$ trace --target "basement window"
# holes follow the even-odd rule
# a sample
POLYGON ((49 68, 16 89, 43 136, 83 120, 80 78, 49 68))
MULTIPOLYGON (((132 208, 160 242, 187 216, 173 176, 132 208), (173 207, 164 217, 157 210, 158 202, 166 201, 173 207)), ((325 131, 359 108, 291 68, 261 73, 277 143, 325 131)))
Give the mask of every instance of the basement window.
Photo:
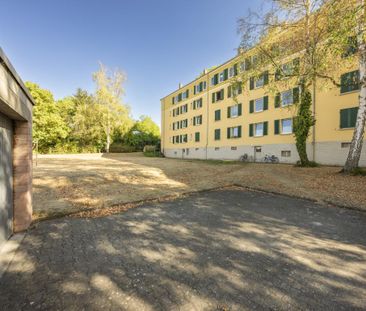
POLYGON ((351 143, 349 142, 342 142, 341 144, 341 148, 350 148, 351 143))
POLYGON ((282 150, 281 153, 281 157, 291 157, 291 151, 289 150, 282 150))

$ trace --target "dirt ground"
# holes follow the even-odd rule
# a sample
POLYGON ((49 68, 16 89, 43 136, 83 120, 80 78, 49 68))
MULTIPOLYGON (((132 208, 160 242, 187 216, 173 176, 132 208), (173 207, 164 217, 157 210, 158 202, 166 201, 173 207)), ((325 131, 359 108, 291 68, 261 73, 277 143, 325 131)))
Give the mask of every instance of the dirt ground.
POLYGON ((184 193, 192 192, 235 184, 256 189, 281 193, 315 200, 324 203, 329 203, 366 210, 366 177, 358 176, 344 176, 338 173, 341 168, 335 167, 299 168, 291 165, 277 164, 238 163, 230 162, 189 160, 144 157, 140 152, 131 154, 107 154, 51 155, 38 156, 37 166, 34 162, 33 194, 34 198, 34 220, 71 213, 82 210, 114 206, 126 203, 169 196, 178 196, 184 193))

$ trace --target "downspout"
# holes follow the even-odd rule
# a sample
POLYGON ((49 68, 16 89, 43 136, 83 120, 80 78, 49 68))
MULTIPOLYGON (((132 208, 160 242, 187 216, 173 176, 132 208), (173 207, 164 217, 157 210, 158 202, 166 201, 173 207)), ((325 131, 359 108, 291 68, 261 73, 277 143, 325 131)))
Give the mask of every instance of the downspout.
POLYGON ((206 148, 205 146, 206 152, 206 161, 208 158, 208 147, 209 129, 209 96, 209 75, 207 71, 206 83, 207 85, 207 118, 206 136, 206 148))
MULTIPOLYGON (((313 126, 312 135, 312 147, 313 145, 312 152, 312 159, 315 163, 316 161, 316 126, 316 122, 313 126)), ((315 121, 316 111, 316 79, 314 79, 313 84, 313 98, 312 103, 313 117, 315 121)))

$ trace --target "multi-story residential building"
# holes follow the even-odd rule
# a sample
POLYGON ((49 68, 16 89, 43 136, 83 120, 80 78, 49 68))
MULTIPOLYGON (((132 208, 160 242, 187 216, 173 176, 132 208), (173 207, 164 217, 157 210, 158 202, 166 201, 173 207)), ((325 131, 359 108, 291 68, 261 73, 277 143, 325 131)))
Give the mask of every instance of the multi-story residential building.
MULTIPOLYGON (((299 99, 299 89, 296 85, 284 88, 275 94, 269 91, 268 84, 277 83, 282 79, 276 74, 269 74, 266 70, 261 77, 256 79, 251 78, 246 85, 233 86, 233 79, 242 70, 246 70, 247 62, 241 62, 243 56, 239 54, 233 58, 210 71, 206 71, 198 78, 161 99, 161 127, 162 151, 166 157, 206 159, 226 159, 237 160, 246 153, 252 161, 261 161, 266 154, 277 156, 282 163, 295 163, 299 160, 292 128, 296 105, 299 99)), ((340 77, 341 87, 315 90, 315 100, 312 107, 316 122, 310 133, 307 146, 309 159, 322 164, 335 165, 343 165, 347 156, 355 125, 358 103, 359 87, 357 65, 353 71, 343 73, 340 77)), ((366 166, 366 146, 362 153, 360 165, 366 166)), ((294 65, 299 59, 293 59, 294 65)), ((283 70, 287 71, 285 63, 283 70)))

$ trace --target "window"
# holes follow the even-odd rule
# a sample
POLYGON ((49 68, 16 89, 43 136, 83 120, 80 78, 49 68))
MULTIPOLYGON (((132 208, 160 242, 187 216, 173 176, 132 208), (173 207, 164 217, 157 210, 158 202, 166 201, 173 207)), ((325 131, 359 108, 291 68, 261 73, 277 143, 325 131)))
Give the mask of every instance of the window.
POLYGON ((292 119, 284 119, 282 120, 281 121, 281 133, 284 134, 288 134, 292 133, 292 119))
POLYGON ((241 136, 241 126, 237 126, 235 127, 231 127, 227 128, 227 137, 228 139, 233 138, 240 138, 241 136))
POLYGON ((215 113, 215 121, 217 121, 221 120, 221 110, 216 110, 215 113))
POLYGON ((293 61, 283 64, 280 68, 276 70, 275 75, 275 81, 281 80, 283 77, 287 78, 295 74, 298 70, 299 66, 299 62, 300 62, 299 58, 295 58, 293 61))
POLYGON ((255 125, 255 135, 256 137, 261 136, 263 136, 263 123, 258 123, 256 124, 255 125))
POLYGON ((215 74, 211 79, 211 85, 216 85, 220 82, 218 82, 219 80, 217 79, 219 79, 218 75, 220 74, 215 74))
POLYGON ((250 100, 249 105, 250 103, 249 112, 251 113, 256 112, 260 112, 268 109, 268 96, 267 96, 253 100, 250 100))
POLYGON ((281 153, 281 157, 291 157, 291 151, 289 150, 282 150, 281 153))
POLYGON ((224 99, 224 89, 221 89, 220 91, 212 93, 212 103, 215 103, 216 102, 224 99))
POLYGON ((255 146, 255 148, 254 148, 256 153, 261 153, 262 151, 262 147, 260 146, 255 146))
POLYGON ((348 57, 355 54, 356 53, 358 49, 357 42, 357 38, 356 36, 352 36, 348 38, 347 47, 346 45, 345 51, 342 56, 344 58, 348 57))
POLYGON ((188 98, 189 96, 189 90, 187 89, 186 91, 178 95, 181 95, 181 100, 184 100, 188 98))
POLYGON ((228 86, 228 98, 230 98, 232 96, 236 97, 237 96, 242 93, 242 85, 239 81, 238 83, 236 83, 232 85, 228 86))
POLYGON ((194 100, 192 104, 194 110, 198 109, 202 107, 202 98, 199 99, 195 100, 194 100))
POLYGON ((256 99, 255 102, 255 112, 258 112, 263 111, 263 105, 264 101, 263 98, 259 98, 261 99, 256 99))
POLYGON ((233 146, 232 145, 231 150, 237 150, 237 147, 233 146))
POLYGON ((194 86, 194 94, 197 94, 201 92, 206 89, 206 81, 201 81, 201 82, 194 86))
POLYGON ((285 91, 281 93, 281 103, 282 107, 284 107, 293 104, 293 93, 292 88, 291 90, 285 91))
POLYGON ((253 89, 262 87, 267 84, 268 84, 268 71, 266 71, 263 73, 258 77, 257 78, 251 77, 249 83, 250 81, 250 90, 254 90, 253 89))
POLYGON ((215 150, 216 151, 220 150, 220 147, 215 147, 214 151, 215 150))
POLYGON ((342 109, 340 111, 340 128, 342 129, 347 128, 351 128, 355 127, 357 118, 358 107, 352 107, 354 108, 342 109))
POLYGON ((262 122, 253 124, 249 124, 249 136, 252 137, 259 137, 268 135, 268 122, 266 121, 264 122, 262 122))
POLYGON ((214 134, 214 139, 216 140, 220 140, 221 133, 220 129, 215 129, 214 134))
POLYGON ((349 142, 342 142, 341 144, 341 148, 350 148, 351 143, 349 142))
POLYGON ((195 142, 199 142, 200 140, 200 132, 196 132, 195 135, 195 142))
POLYGON ((297 87, 292 89, 291 89, 277 94, 275 98, 275 108, 282 107, 280 106, 285 107, 290 105, 295 104, 299 102, 299 88, 297 87))
POLYGON ((183 128, 187 128, 188 124, 188 119, 183 119, 185 120, 179 121, 181 122, 181 126, 179 127, 183 128))
POLYGON ((202 123, 202 115, 197 116, 193 117, 193 125, 201 125, 202 123))
POLYGON ((242 104, 238 104, 236 105, 235 105, 228 107, 228 113, 227 117, 230 118, 234 118, 240 116, 241 116, 242 112, 242 104))
POLYGON ((359 75, 359 71, 357 70, 355 71, 349 72, 342 75, 341 76, 341 85, 340 94, 345 93, 357 90, 359 90, 360 86, 359 75))
POLYGON ((255 88, 259 88, 263 86, 264 86, 264 76, 262 75, 256 79, 255 82, 255 88))

